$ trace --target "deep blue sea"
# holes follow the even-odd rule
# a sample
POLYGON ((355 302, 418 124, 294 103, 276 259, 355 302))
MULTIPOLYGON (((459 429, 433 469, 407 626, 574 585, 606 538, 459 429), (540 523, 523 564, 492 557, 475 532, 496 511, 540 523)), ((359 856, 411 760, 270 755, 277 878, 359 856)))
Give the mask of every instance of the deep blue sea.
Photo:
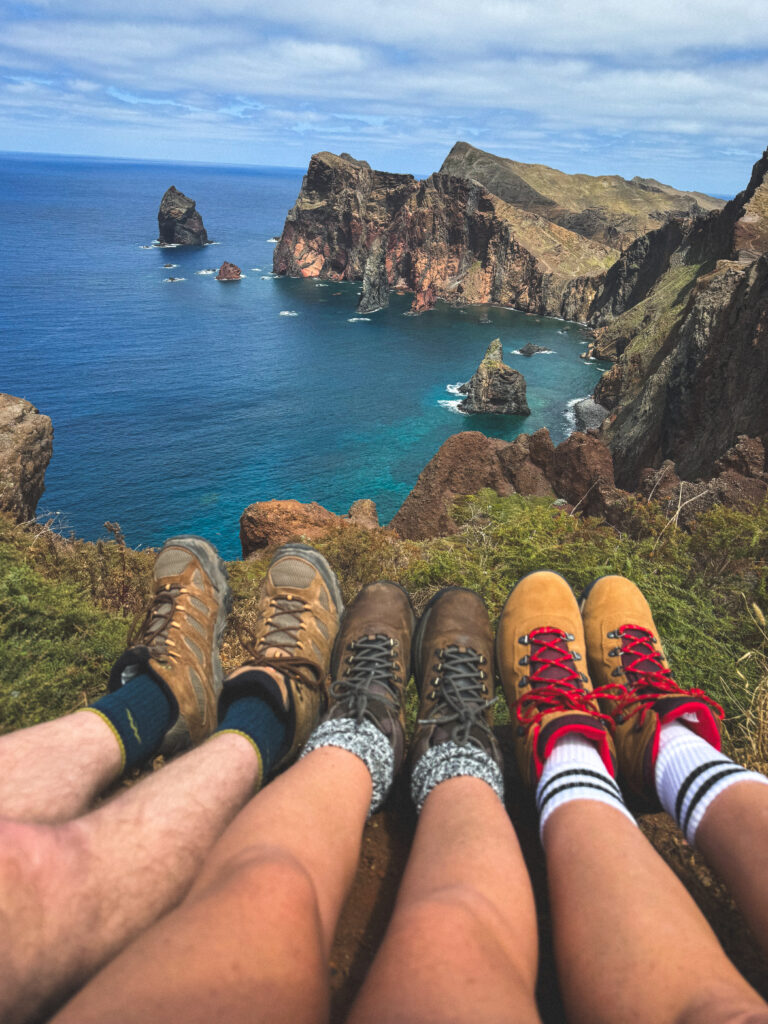
POLYGON ((38 512, 57 515, 63 528, 89 540, 105 535, 104 521, 119 521, 131 546, 159 545, 168 534, 191 530, 214 541, 226 558, 239 556, 238 519, 249 502, 274 498, 314 500, 339 513, 361 496, 374 499, 382 522, 391 518, 440 444, 452 433, 471 428, 508 439, 546 425, 557 442, 573 429, 568 403, 590 394, 604 365, 579 359, 588 335, 579 325, 492 307, 474 307, 461 311, 443 306, 418 317, 406 316, 410 299, 395 296, 389 308, 361 319, 355 311, 359 287, 271 277, 274 241, 301 186, 301 170, 172 165, 0 154, 0 221, 3 243, 0 390, 27 398, 54 420, 54 452, 38 512), (469 378, 493 337, 501 337, 507 362, 525 373, 531 417, 462 416, 450 387, 469 378), (195 200, 214 245, 201 248, 148 248, 157 236, 157 209, 164 191, 173 184, 195 200), (239 265, 247 276, 239 283, 220 284, 210 272, 226 259, 239 265), (552 351, 526 359, 514 353, 529 340, 552 351))

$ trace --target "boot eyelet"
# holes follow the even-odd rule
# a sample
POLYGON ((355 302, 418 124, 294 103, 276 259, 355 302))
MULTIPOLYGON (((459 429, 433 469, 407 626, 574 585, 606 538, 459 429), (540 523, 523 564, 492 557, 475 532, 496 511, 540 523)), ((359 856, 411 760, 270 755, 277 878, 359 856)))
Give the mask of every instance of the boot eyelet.
POLYGON ((527 634, 518 638, 518 642, 523 645, 528 645, 530 642, 529 637, 527 634))
POLYGON ((617 677, 615 676, 620 676, 623 674, 623 670, 621 668, 617 667, 612 670, 612 676, 617 677))
POLYGON ((617 715, 615 721, 617 725, 620 725, 624 723, 625 719, 624 715, 619 714, 621 715, 617 715))
POLYGON ((611 657, 617 657, 621 655, 621 648, 615 647, 609 651, 608 656, 611 657))
POLYGON ((613 639, 617 639, 619 638, 619 634, 617 631, 613 630, 607 633, 607 638, 613 639))
POLYGON ((519 665, 523 666, 528 664, 530 660, 530 656, 526 655, 519 660, 519 665))
POLYGON ((574 661, 578 661, 582 660, 582 658, 581 654, 577 651, 573 651, 572 653, 572 657, 574 661))

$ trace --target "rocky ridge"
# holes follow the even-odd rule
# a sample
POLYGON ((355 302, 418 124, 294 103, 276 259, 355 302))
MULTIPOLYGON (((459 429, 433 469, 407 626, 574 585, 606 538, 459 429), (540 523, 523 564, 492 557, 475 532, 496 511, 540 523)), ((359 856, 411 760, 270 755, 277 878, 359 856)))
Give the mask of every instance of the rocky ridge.
POLYGON ((10 513, 17 522, 29 521, 34 517, 37 505, 44 490, 44 476, 52 454, 53 429, 50 417, 40 413, 29 401, 6 394, 0 394, 0 509, 10 513))
POLYGON ((207 245, 208 237, 201 216, 196 209, 196 204, 172 185, 162 197, 158 213, 158 238, 161 244, 192 245, 207 245))
POLYGON ((503 362, 503 349, 499 338, 492 341, 478 367, 470 380, 460 386, 459 391, 467 397, 459 403, 459 409, 468 413, 519 415, 529 415, 530 411, 526 399, 526 382, 523 375, 503 362))

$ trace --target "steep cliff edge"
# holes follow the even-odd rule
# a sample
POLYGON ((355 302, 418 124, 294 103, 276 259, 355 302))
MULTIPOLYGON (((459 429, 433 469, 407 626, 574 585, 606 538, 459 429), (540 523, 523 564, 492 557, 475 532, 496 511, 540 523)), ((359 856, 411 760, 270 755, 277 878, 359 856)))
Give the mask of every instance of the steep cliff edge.
POLYGON ((766 262, 768 247, 768 149, 755 165, 747 188, 718 212, 672 222, 633 243, 610 270, 589 318, 598 336, 590 351, 602 357, 619 357, 615 366, 602 377, 595 390, 595 399, 614 413, 601 430, 614 452, 618 478, 624 486, 634 485, 641 469, 673 458, 687 476, 712 474, 715 462, 740 434, 766 437, 768 414, 765 398, 768 375, 768 345, 765 338, 766 262))
POLYGON ((619 250, 624 249, 640 236, 663 225, 672 216, 695 216, 708 211, 721 209, 726 203, 702 193, 681 191, 652 179, 633 178, 629 181, 617 175, 592 176, 585 174, 569 174, 540 164, 527 164, 493 155, 460 141, 456 143, 441 167, 440 173, 478 181, 490 192, 507 202, 525 209, 570 230, 619 250))
POLYGON ((7 394, 0 394, 0 510, 7 512, 18 522, 28 521, 34 517, 38 502, 44 490, 44 478, 52 453, 53 431, 51 419, 40 413, 29 401, 7 394))
POLYGON ((277 274, 364 282, 361 311, 384 306, 389 289, 414 292, 413 308, 417 313, 432 307, 439 298, 455 304, 497 303, 543 314, 583 320, 594 299, 603 275, 616 258, 616 251, 498 198, 477 183, 438 173, 421 182, 410 176, 373 171, 366 162, 322 152, 313 156, 297 202, 288 214, 279 244, 275 248, 273 267, 277 274))

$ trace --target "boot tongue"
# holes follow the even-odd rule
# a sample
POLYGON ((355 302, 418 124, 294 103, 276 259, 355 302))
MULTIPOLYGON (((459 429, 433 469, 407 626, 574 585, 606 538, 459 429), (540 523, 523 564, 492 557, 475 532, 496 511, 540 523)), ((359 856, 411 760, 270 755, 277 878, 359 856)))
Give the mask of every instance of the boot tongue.
POLYGON ((552 629, 544 631, 537 632, 535 637, 531 638, 532 652, 536 657, 534 664, 537 679, 546 682, 561 682, 574 679, 572 673, 577 671, 574 661, 568 650, 567 643, 562 631, 552 629), (559 650, 543 645, 546 644, 556 644, 559 650), (563 656, 566 652, 570 655, 566 660, 563 656))

